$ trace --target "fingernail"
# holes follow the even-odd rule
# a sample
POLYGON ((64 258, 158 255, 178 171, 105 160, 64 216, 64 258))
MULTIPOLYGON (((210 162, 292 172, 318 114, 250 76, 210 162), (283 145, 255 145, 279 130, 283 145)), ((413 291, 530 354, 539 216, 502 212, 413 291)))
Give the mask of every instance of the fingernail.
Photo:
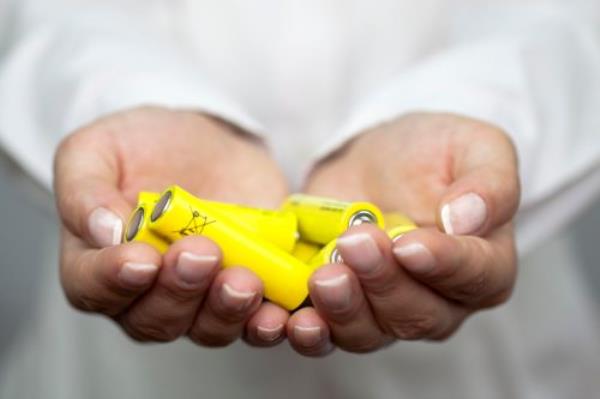
POLYGON ((98 246, 105 247, 113 246, 120 243, 123 229, 123 223, 119 217, 113 212, 103 207, 98 207, 89 215, 89 230, 93 239, 98 246))
POLYGON ((188 252, 182 252, 179 256, 176 264, 175 271, 178 277, 184 284, 193 285, 197 285, 203 282, 206 278, 213 270, 218 260, 216 256, 212 255, 200 255, 188 252))
POLYGON ((272 328, 266 327, 258 326, 256 332, 258 337, 262 340, 266 342, 272 342, 276 340, 281 337, 281 334, 283 329, 283 325, 279 324, 278 326, 272 328))
POLYGON ((319 298, 323 304, 332 310, 345 310, 350 306, 351 300, 351 290, 348 274, 341 274, 341 275, 330 278, 329 279, 315 280, 316 291, 319 298))
POLYGON ((294 336, 298 344, 299 344, 305 347, 313 347, 318 345, 322 339, 321 334, 321 328, 318 326, 312 326, 308 327, 300 326, 294 326, 294 336))
POLYGON ((481 228, 485 222, 487 217, 487 209, 485 201, 477 194, 473 193, 469 193, 459 197, 444 205, 441 210, 441 218, 444 230, 447 234, 462 235, 472 234, 481 228))
POLYGON ((428 248, 423 244, 415 242, 393 247, 393 252, 398 260, 404 267, 410 271, 421 274, 428 273, 435 269, 436 263, 434 256, 428 248))
POLYGON ((359 233, 355 234, 347 235, 338 238, 336 246, 342 253, 344 258, 352 268, 360 272, 367 273, 372 271, 378 267, 381 263, 382 255, 376 243, 370 235, 366 233, 359 233))
POLYGON ((121 281, 127 285, 136 287, 148 285, 155 277, 158 270, 158 266, 150 263, 138 263, 128 262, 122 266, 118 276, 121 281))
POLYGON ((220 293, 221 299, 227 307, 236 311, 241 311, 245 310, 252 304, 253 300, 256 295, 256 292, 250 291, 240 291, 235 289, 228 284, 224 282, 220 293))

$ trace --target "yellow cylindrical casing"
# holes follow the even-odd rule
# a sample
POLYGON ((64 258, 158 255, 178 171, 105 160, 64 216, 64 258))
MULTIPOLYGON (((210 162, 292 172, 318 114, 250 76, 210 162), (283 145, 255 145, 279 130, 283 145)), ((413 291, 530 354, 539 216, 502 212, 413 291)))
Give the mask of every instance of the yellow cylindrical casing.
POLYGON ((331 241, 326 245, 314 256, 313 256, 309 262, 309 266, 310 266, 315 270, 320 267, 326 264, 337 263, 342 263, 343 261, 336 247, 337 239, 331 241))
POLYGON ((308 262, 319 252, 322 247, 319 245, 298 240, 296 244, 292 252, 291 252, 293 256, 300 260, 304 262, 308 262))
MULTIPOLYGON (((198 198, 198 201, 202 201, 214 208, 225 212, 232 218, 241 223, 245 224, 247 228, 268 241, 276 245, 287 252, 292 252, 297 240, 297 218, 292 212, 255 208, 234 204, 206 200, 198 198)), ((138 198, 138 203, 156 203, 160 197, 160 193, 144 192, 140 192, 138 198)))
MULTIPOLYGON (((138 193, 138 206, 145 204, 149 205, 151 207, 157 202, 160 197, 160 193, 150 192, 146 191, 142 191, 138 193)), ((150 211, 153 209, 149 209, 150 211)))
POLYGON ((394 212, 390 213, 384 213, 383 216, 385 227, 387 229, 405 225, 416 226, 415 222, 407 216, 401 213, 394 212))
POLYGON ((284 210, 293 212, 297 216, 300 239, 325 245, 344 233, 349 227, 365 223, 372 223, 382 228, 385 226, 381 211, 373 204, 366 202, 345 202, 331 199, 300 194, 294 194, 287 199, 283 206, 284 210))
POLYGON ((384 216, 386 231, 389 237, 393 240, 395 240, 404 234, 410 231, 414 230, 418 228, 414 221, 405 215, 398 213, 385 213, 384 216))
POLYGON ((163 194, 153 210, 149 226, 154 232, 174 241, 189 235, 202 235, 214 241, 223 251, 223 267, 244 266, 256 273, 263 282, 265 297, 275 303, 289 310, 296 309, 308 295, 308 280, 312 270, 309 266, 258 235, 220 209, 213 208, 204 201, 198 199, 179 187, 173 185, 163 194))
POLYGON ((386 231, 391 240, 394 241, 406 233, 411 231, 417 229, 417 226, 413 225, 400 225, 386 230, 386 231))
POLYGON ((234 204, 210 201, 206 201, 210 206, 227 214, 233 219, 241 223, 261 237, 277 246, 287 252, 292 252, 296 243, 298 235, 298 228, 296 215, 292 212, 255 208, 234 204))
POLYGON ((166 240, 157 235, 151 230, 149 228, 150 213, 153 207, 153 204, 143 203, 135 209, 130 218, 123 238, 123 242, 142 242, 152 246, 162 254, 167 252, 169 244, 166 240))

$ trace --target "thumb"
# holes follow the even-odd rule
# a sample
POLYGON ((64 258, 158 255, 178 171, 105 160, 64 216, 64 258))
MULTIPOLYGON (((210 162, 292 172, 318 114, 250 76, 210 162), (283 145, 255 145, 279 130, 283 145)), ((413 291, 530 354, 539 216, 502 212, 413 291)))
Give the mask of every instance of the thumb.
POLYGON ((55 155, 54 170, 54 188, 57 206, 62 222, 75 235, 83 239, 91 245, 98 247, 105 247, 120 244, 123 232, 125 219, 131 207, 119 190, 118 185, 120 174, 119 163, 116 150, 110 143, 106 134, 94 134, 90 132, 82 131, 66 138, 59 146, 55 155))
POLYGON ((439 202, 437 216, 438 226, 448 234, 485 236, 489 232, 511 220, 519 207, 520 187, 516 151, 508 136, 502 132, 488 127, 485 132, 479 132, 475 137, 461 136, 452 144, 453 170, 453 180, 439 202))

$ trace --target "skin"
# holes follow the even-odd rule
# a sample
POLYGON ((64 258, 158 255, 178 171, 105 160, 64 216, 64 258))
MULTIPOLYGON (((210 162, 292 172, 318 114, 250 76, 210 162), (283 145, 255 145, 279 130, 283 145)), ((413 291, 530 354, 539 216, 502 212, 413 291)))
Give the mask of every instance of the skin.
POLYGON ((327 354, 334 345, 349 352, 372 352, 397 340, 444 340, 454 333, 469 314, 501 304, 509 298, 516 278, 516 259, 512 219, 518 207, 520 191, 515 150, 507 135, 498 128, 480 121, 447 114, 411 114, 365 133, 317 166, 306 184, 305 191, 312 194, 371 201, 386 211, 399 211, 411 217, 421 227, 393 242, 383 232, 372 226, 364 225, 349 230, 343 237, 368 237, 374 244, 377 255, 365 260, 364 251, 356 251, 347 246, 338 246, 345 263, 321 267, 311 278, 310 287, 314 308, 304 311, 311 317, 310 321, 301 313, 291 317, 288 324, 288 332, 297 324, 327 326, 320 342, 307 349, 290 334, 292 345, 302 354, 310 356, 327 354), (485 219, 474 230, 462 235, 445 235, 441 217, 443 206, 466 193, 476 193, 484 200, 487 211, 485 219), (424 246, 431 255, 428 269, 410 268, 410 262, 395 254, 394 248, 424 246))
POLYGON ((352 200, 369 200, 387 211, 398 210, 414 219, 421 228, 392 243, 385 233, 371 226, 359 226, 344 234, 359 245, 338 245, 345 264, 325 265, 316 271, 309 284, 313 306, 290 313, 275 305, 260 301, 263 286, 255 275, 243 268, 220 269, 220 248, 203 237, 190 237, 175 243, 163 257, 147 245, 137 243, 103 247, 95 243, 88 226, 89 217, 97 207, 108 208, 125 221, 140 190, 161 190, 174 182, 207 199, 244 203, 257 206, 277 207, 287 194, 286 181, 262 144, 221 121, 190 112, 145 107, 109 116, 69 136, 57 150, 55 166, 57 204, 63 224, 62 234, 61 279, 68 300, 80 310, 106 314, 121 325, 126 333, 140 341, 169 341, 185 335, 203 346, 224 346, 242 337, 253 346, 266 347, 279 344, 287 337, 292 347, 303 356, 324 356, 337 347, 350 352, 371 352, 398 340, 445 339, 455 331, 470 313, 503 303, 509 298, 516 275, 516 261, 511 221, 518 206, 519 188, 515 151, 506 134, 489 124, 453 115, 435 114, 412 114, 364 133, 315 167, 303 188, 308 193, 352 200), (475 230, 462 235, 445 235, 441 215, 444 205, 466 193, 476 192, 484 201, 487 211, 485 219, 475 230), (201 257, 205 274, 192 285, 179 281, 176 271, 182 252, 201 257), (128 285, 118 278, 125 263, 158 264, 158 270, 144 284, 128 285), (415 243, 429 250, 433 265, 426 271, 414 268, 394 250, 415 243), (234 300, 224 301, 222 293, 234 287, 234 300))
MULTIPOLYGON (((60 268, 61 280, 66 296, 72 305, 83 311, 105 314, 117 322, 129 336, 140 341, 165 342, 185 336, 204 346, 224 346, 244 335, 246 325, 249 321, 255 330, 259 327, 270 331, 286 324, 289 313, 272 304, 262 303, 262 283, 254 274, 241 267, 224 270, 220 267, 221 251, 213 242, 202 237, 188 237, 172 245, 164 257, 147 244, 99 245, 90 228, 90 215, 100 207, 110 210, 125 223, 137 200, 137 193, 142 190, 162 191, 169 185, 178 184, 197 195, 209 199, 273 208, 281 203, 288 191, 284 178, 262 144, 224 122, 193 112, 167 110, 162 108, 139 108, 112 115, 97 121, 68 136, 60 145, 55 156, 55 189, 57 205, 62 222, 60 268), (178 275, 176 264, 186 257, 196 261, 193 279, 183 279, 178 275), (139 265, 133 282, 122 277, 127 264, 139 265), (155 271, 147 265, 157 266, 155 271)), ((278 343, 280 336, 272 340, 253 339, 257 345, 266 346, 278 343)))

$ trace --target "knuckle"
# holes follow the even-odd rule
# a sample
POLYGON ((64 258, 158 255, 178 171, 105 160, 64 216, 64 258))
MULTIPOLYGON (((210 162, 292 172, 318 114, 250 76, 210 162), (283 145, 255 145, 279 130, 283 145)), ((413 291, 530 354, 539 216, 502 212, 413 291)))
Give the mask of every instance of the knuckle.
POLYGON ((228 324, 237 324, 245 321, 249 314, 249 312, 245 310, 241 310, 232 308, 225 309, 221 309, 217 314, 216 312, 216 317, 222 322, 228 324))
POLYGON ((511 297, 513 292, 512 287, 503 289, 499 292, 491 296, 485 300, 481 302, 480 306, 484 308, 489 308, 501 305, 507 302, 511 297))
POLYGON ((327 309, 325 310, 328 319, 334 322, 339 323, 346 323, 355 320, 359 317, 361 317, 360 313, 364 309, 357 303, 350 306, 341 308, 327 309))
POLYGON ((446 329, 442 331, 437 334, 428 337, 428 340, 432 341, 441 342, 447 341, 458 329, 462 324, 463 320, 461 320, 456 323, 449 328, 446 329))
POLYGON ((381 275, 369 277, 365 277, 361 279, 361 283, 364 285, 366 290, 371 294, 378 297, 385 297, 389 296, 398 289, 398 281, 393 276, 381 273, 381 275))
POLYGON ((256 296, 251 303, 240 308, 233 304, 220 303, 216 303, 213 301, 207 301, 207 304, 210 310, 220 322, 226 325, 235 325, 243 322, 256 310, 260 303, 256 298, 262 298, 257 295, 256 296))
POLYGON ((131 337, 139 341, 168 342, 174 341, 182 335, 182 331, 178 328, 169 327, 161 323, 141 322, 134 322, 127 318, 122 320, 122 324, 125 328, 125 329, 131 337))
POLYGON ((67 300, 68 303, 74 308, 81 311, 91 311, 93 310, 88 308, 89 305, 79 296, 71 291, 65 290, 65 296, 67 300))
POLYGON ((454 289, 456 296, 460 299, 471 301, 475 299, 481 298, 485 296, 488 291, 489 284, 488 273, 484 268, 478 271, 467 281, 463 283, 458 284, 454 289))
POLYGON ((405 317, 393 323, 391 326, 392 335, 401 340, 417 340, 429 337, 434 333, 437 325, 437 319, 432 315, 422 314, 405 317))
POLYGON ((364 339, 357 342, 348 343, 344 344, 338 344, 339 347, 347 352, 364 354, 365 353, 370 353, 379 350, 383 345, 380 339, 376 338, 370 339, 364 339))
POLYGON ((296 352, 302 356, 312 358, 322 358, 327 356, 331 354, 336 348, 336 347, 333 343, 329 342, 330 343, 323 344, 319 346, 311 347, 305 347, 294 344, 293 348, 296 352))
POLYGON ((216 331, 212 331, 198 328, 195 328, 188 333, 188 336, 191 341, 198 345, 208 347, 224 347, 229 345, 234 342, 237 337, 232 337, 217 333, 216 331))
POLYGON ((104 299, 92 294, 84 292, 79 294, 75 300, 76 305, 74 306, 79 309, 92 312, 103 313, 108 314, 110 308, 104 299))
POLYGON ((65 296, 69 304, 80 311, 98 313, 109 315, 113 315, 116 312, 114 304, 109 301, 103 296, 98 294, 96 290, 76 288, 76 284, 63 284, 65 296))
POLYGON ((204 292, 206 286, 200 287, 196 287, 192 288, 188 287, 175 286, 170 284, 163 284, 161 289, 162 293, 166 298, 168 302, 175 303, 184 303, 192 301, 196 302, 204 292))

